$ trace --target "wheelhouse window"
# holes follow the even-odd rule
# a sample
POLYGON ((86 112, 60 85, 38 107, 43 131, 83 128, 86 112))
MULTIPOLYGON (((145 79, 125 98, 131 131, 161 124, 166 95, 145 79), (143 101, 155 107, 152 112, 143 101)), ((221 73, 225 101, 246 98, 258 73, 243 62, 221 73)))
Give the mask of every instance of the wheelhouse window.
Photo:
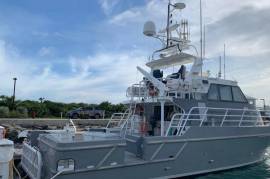
POLYGON ((211 100, 219 100, 219 96, 218 87, 216 84, 211 84, 210 88, 208 92, 208 99, 211 100))
POLYGON ((247 101, 244 95, 241 90, 238 86, 234 86, 233 88, 232 86, 233 97, 234 101, 239 102, 247 102, 247 101))
POLYGON ((220 99, 224 101, 232 101, 233 99, 232 95, 232 91, 231 86, 226 86, 220 85, 220 89, 219 87, 220 93, 220 99))

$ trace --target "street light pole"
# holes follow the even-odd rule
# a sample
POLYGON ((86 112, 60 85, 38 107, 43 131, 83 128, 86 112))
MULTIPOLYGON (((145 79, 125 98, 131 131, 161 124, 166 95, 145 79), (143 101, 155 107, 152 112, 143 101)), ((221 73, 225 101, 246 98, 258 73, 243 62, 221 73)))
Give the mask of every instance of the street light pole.
POLYGON ((16 84, 17 78, 15 77, 13 78, 14 82, 13 94, 12 103, 12 108, 15 109, 15 98, 16 88, 16 84))

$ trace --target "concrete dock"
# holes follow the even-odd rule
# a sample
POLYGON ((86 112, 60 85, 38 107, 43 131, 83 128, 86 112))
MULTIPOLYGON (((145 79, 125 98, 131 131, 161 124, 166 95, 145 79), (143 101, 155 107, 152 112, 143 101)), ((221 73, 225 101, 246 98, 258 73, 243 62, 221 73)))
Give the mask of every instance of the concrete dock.
MULTIPOLYGON (((34 118, 36 119, 28 118, 24 119, 14 118, 0 118, 0 125, 4 125, 19 126, 27 128, 34 126, 51 126, 62 127, 69 123, 69 119, 61 119, 43 118, 34 118)), ((73 119, 74 124, 80 126, 106 126, 107 122, 108 124, 109 119, 73 119)))

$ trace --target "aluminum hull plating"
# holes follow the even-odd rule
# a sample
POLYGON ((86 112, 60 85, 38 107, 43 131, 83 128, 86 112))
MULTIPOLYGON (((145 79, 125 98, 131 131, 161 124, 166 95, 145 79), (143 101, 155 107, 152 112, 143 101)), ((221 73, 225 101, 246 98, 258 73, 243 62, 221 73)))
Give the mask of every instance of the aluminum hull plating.
POLYGON ((125 178, 137 179, 156 178, 171 178, 194 175, 230 169, 244 166, 256 163, 264 159, 266 149, 270 140, 270 127, 247 127, 243 128, 235 127, 200 127, 193 127, 188 130, 186 134, 182 136, 160 137, 146 137, 142 139, 144 148, 142 152, 145 159, 138 160, 120 165, 116 166, 104 167, 97 169, 78 169, 73 172, 64 173, 57 177, 59 179, 65 179, 78 178, 82 179, 95 178, 95 179, 114 178, 118 179, 125 178))

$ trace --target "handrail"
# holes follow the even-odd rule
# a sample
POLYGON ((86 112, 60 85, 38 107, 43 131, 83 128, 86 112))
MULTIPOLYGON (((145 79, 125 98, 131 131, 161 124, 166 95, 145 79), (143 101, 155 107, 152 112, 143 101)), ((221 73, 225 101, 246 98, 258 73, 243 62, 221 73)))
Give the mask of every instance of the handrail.
POLYGON ((239 124, 240 127, 242 122, 242 121, 244 117, 245 111, 246 113, 246 107, 243 111, 239 124))
POLYGON ((201 121, 200 126, 200 128, 205 120, 206 118, 207 120, 207 115, 206 115, 208 111, 208 108, 207 108, 204 113, 203 119, 201 121))
MULTIPOLYGON (((143 80, 138 83, 134 84, 127 88, 126 92, 126 96, 132 98, 132 99, 137 98, 140 100, 142 99, 157 98, 159 97, 159 95, 155 95, 153 96, 149 94, 149 89, 146 84, 147 80, 143 80)), ((193 94, 190 90, 186 91, 187 90, 181 91, 173 89, 169 89, 165 91, 165 96, 168 97, 174 98, 175 97, 179 97, 178 94, 180 94, 180 98, 185 98, 185 95, 188 94, 189 98, 188 96, 189 100, 193 94), (170 94, 174 94, 174 96, 170 96, 170 94)), ((154 85, 155 91, 159 91, 157 87, 155 86, 154 85)), ((162 78, 158 79, 161 80, 162 80, 162 78)))
POLYGON ((226 108, 222 108, 200 107, 192 107, 188 113, 178 113, 174 114, 172 118, 169 126, 166 132, 167 137, 170 133, 170 131, 177 130, 176 135, 182 135, 187 129, 187 127, 195 126, 202 127, 208 121, 209 117, 212 121, 213 126, 218 127, 224 127, 224 124, 228 123, 228 126, 241 127, 253 127, 266 126, 270 125, 270 111, 264 110, 249 109, 245 108, 244 109, 226 108), (262 112, 269 114, 267 115, 262 115, 262 112), (197 124, 192 123, 193 120, 197 124))
POLYGON ((135 98, 133 97, 144 98, 148 98, 149 96, 147 92, 147 88, 143 83, 142 85, 143 81, 142 81, 140 82, 138 83, 140 84, 133 84, 132 86, 128 87, 127 91, 126 92, 126 96, 128 97, 135 98), (137 92, 135 91, 138 90, 137 92))
POLYGON ((106 128, 110 128, 110 125, 113 123, 117 123, 117 126, 121 125, 122 120, 124 120, 125 116, 129 114, 129 109, 128 109, 123 113, 113 113, 106 127, 106 128), (117 116, 120 118, 113 118, 117 116))
MULTIPOLYGON (((177 117, 175 116, 180 116, 180 117, 179 121, 180 119, 181 121, 182 113, 175 113, 172 117, 172 119, 170 123, 167 131, 166 132, 166 136, 168 136, 171 128, 173 128, 173 122, 178 120, 173 120, 177 117)), ((177 128, 179 124, 178 122, 177 126, 177 128)))
POLYGON ((27 173, 30 177, 30 178, 41 179, 41 173, 42 165, 43 165, 41 153, 38 150, 26 143, 23 143, 23 154, 21 158, 21 161, 22 167, 27 173))
POLYGON ((226 118, 226 117, 228 114, 228 110, 227 108, 225 114, 223 118, 220 126, 222 127, 226 118))
MULTIPOLYGON (((181 130, 179 125, 177 129, 177 134, 180 135, 181 135, 185 127, 188 120, 185 120, 185 117, 183 117, 182 120, 184 120, 184 124, 181 128, 181 130)), ((187 117, 189 117, 189 116, 191 113, 195 108, 196 107, 192 107, 189 112, 187 117)))
MULTIPOLYGON (((127 125, 131 124, 132 120, 134 119, 134 115, 136 110, 136 103, 135 101, 131 101, 129 108, 123 113, 114 113, 111 117, 111 118, 108 123, 106 127, 106 129, 108 129, 112 128, 117 129, 117 132, 118 130, 121 137, 125 137, 128 129, 132 130, 132 126, 130 127, 127 125), (116 125, 112 126, 110 125, 114 123, 116 125), (119 118, 114 118, 117 117, 119 118)), ((110 131, 109 129, 108 131, 110 131)))

